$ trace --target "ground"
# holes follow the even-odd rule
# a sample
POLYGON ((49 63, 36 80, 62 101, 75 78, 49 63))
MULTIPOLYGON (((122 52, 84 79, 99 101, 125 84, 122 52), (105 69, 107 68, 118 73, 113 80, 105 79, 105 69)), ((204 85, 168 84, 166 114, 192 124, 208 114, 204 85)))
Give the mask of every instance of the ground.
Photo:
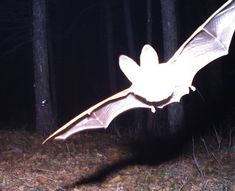
POLYGON ((161 153, 158 154, 161 160, 157 160, 158 156, 154 156, 150 163, 145 157, 145 153, 137 155, 130 147, 130 144, 126 137, 119 137, 102 132, 81 133, 66 141, 52 141, 42 145, 43 138, 35 134, 22 131, 0 131, 0 190, 39 191, 54 190, 61 191, 65 190, 80 191, 98 190, 111 191, 130 191, 134 190, 141 191, 176 191, 194 191, 201 190, 218 191, 235 190, 235 147, 228 147, 225 145, 218 148, 216 142, 210 141, 204 144, 201 140, 195 140, 195 144, 187 143, 189 146, 181 152, 163 160, 164 157, 160 157, 161 153), (140 161, 137 156, 143 156, 140 161), (194 149, 191 148, 194 144, 194 149))

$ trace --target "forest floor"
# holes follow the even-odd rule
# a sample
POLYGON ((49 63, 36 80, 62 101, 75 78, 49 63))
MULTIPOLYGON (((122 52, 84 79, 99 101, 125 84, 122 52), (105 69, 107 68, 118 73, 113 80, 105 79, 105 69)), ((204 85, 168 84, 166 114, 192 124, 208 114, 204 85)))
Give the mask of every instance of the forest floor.
MULTIPOLYGON (((152 146, 153 150, 148 153, 148 149, 142 145, 143 149, 137 152, 131 148, 129 143, 125 137, 119 137, 105 133, 98 133, 96 132, 79 134, 66 141, 52 141, 42 145, 43 138, 35 134, 22 131, 0 131, 0 190, 23 191, 40 191, 53 190, 62 191, 66 190, 79 191, 101 190, 108 191, 176 191, 196 191, 201 190, 218 191, 235 190, 235 147, 229 148, 223 145, 219 150, 216 142, 211 141, 204 143, 200 140, 195 140, 195 144, 189 142, 187 148, 180 151, 171 156, 172 151, 166 152, 160 152, 162 145, 152 146)), ((171 146, 163 149, 175 150, 174 145, 171 146)))

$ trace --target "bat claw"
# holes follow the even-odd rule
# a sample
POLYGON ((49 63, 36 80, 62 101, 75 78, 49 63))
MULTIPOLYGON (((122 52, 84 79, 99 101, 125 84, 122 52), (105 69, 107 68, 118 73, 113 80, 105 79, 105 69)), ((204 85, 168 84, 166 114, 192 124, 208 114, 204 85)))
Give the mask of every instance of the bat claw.
POLYGON ((190 90, 194 91, 192 92, 196 91, 196 87, 192 85, 188 88, 190 88, 190 90))

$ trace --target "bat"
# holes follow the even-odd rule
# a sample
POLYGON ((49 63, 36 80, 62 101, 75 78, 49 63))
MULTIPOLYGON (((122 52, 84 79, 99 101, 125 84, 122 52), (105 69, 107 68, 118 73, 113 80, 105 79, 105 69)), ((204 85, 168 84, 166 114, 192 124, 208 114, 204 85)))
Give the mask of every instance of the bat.
POLYGON ((197 72, 214 60, 222 56, 227 55, 235 28, 235 0, 229 0, 215 12, 185 41, 171 58, 165 63, 159 64, 158 56, 155 50, 148 44, 143 47, 140 56, 140 65, 127 56, 123 55, 119 56, 119 67, 131 83, 130 87, 100 102, 77 116, 56 131, 43 142, 44 143, 53 138, 58 139, 65 139, 76 133, 84 130, 102 128, 107 128, 113 119, 125 111, 136 108, 144 108, 151 109, 152 112, 156 112, 156 108, 161 108, 173 102, 180 102, 181 97, 189 93, 191 88, 194 92, 195 88, 192 84, 193 79, 197 72))

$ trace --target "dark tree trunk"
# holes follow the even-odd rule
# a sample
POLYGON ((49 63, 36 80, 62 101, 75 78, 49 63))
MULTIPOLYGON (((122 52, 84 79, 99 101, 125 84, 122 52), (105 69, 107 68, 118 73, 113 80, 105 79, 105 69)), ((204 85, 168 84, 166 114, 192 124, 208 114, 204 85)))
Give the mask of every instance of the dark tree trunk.
MULTIPOLYGON (((152 0, 147 0, 147 6, 146 4, 147 11, 146 9, 147 17, 146 16, 147 20, 146 22, 147 24, 146 29, 147 27, 147 43, 151 45, 152 43, 152 0)), ((151 129, 153 127, 154 123, 154 115, 150 112, 148 112, 147 117, 147 128, 151 129)))
POLYGON ((147 0, 147 42, 148 44, 152 44, 152 0, 147 0))
MULTIPOLYGON (((133 31, 132 27, 132 23, 130 7, 130 1, 128 0, 123 0, 124 14, 124 18, 126 30, 127 43, 128 47, 128 56, 134 59, 135 58, 134 43, 133 31)), ((143 114, 140 110, 134 112, 134 129, 131 130, 135 130, 130 132, 133 132, 137 131, 142 127, 143 119, 143 114)))
MULTIPOLYGON (((178 43, 177 36, 177 28, 176 11, 175 0, 161 0, 161 5, 162 25, 163 37, 164 57, 165 61, 166 61, 173 55, 177 48, 177 41, 178 43)), ((168 121, 171 133, 175 133, 181 127, 182 127, 184 119, 184 115, 183 104, 181 103, 176 103, 178 104, 169 105, 168 108, 168 121)))
POLYGON ((124 10, 125 25, 126 27, 127 43, 129 52, 128 55, 132 58, 136 57, 135 56, 134 51, 134 40, 133 36, 132 23, 130 9, 129 0, 123 0, 124 10))
MULTIPOLYGON (((210 69, 205 71, 205 75, 202 77, 206 79, 204 81, 202 78, 203 82, 203 88, 205 91, 205 95, 209 98, 205 100, 207 105, 211 110, 213 112, 210 112, 210 117, 212 117, 213 122, 216 123, 217 123, 220 118, 221 120, 221 111, 223 106, 222 105, 214 104, 217 103, 221 99, 222 93, 222 67, 222 66, 220 58, 219 60, 213 62, 217 62, 217 64, 212 64, 210 69)), ((208 11, 209 14, 208 15, 212 14, 216 8, 217 8, 222 4, 214 0, 208 0, 207 4, 205 6, 209 8, 208 11), (218 4, 214 6, 210 6, 214 4, 218 4)))
POLYGON ((53 127, 56 127, 58 123, 58 112, 57 101, 57 97, 56 78, 57 80, 56 75, 57 71, 56 68, 56 64, 54 60, 54 55, 52 39, 52 32, 50 26, 51 26, 49 22, 48 22, 49 24, 47 25, 48 31, 48 41, 47 39, 48 45, 48 53, 49 75, 50 79, 49 82, 50 86, 50 90, 51 94, 50 93, 51 101, 51 105, 53 117, 53 127))
POLYGON ((46 136, 53 130, 54 120, 51 103, 52 104, 50 95, 49 76, 48 54, 47 29, 47 11, 46 6, 47 0, 32 0, 33 24, 33 50, 34 72, 34 77, 35 97, 36 119, 36 131, 42 135, 46 136))
POLYGON ((175 0, 161 0, 161 6, 162 24, 163 39, 164 57, 165 61, 166 61, 173 55, 177 48, 177 41, 178 43, 177 36, 177 26, 176 13, 175 0))
MULTIPOLYGON (((219 99, 221 95, 222 83, 222 64, 215 64, 217 65, 213 65, 212 69, 208 71, 209 75, 209 84, 206 89, 208 89, 209 97, 210 98, 212 103, 216 103, 214 102, 219 99)), ((216 2, 214 1, 216 0, 208 0, 208 5, 210 14, 212 14, 216 8, 216 6, 210 6, 214 3, 217 3, 218 6, 217 5, 217 9, 218 7, 220 3, 216 2)))
POLYGON ((106 26, 107 42, 107 53, 108 59, 109 77, 109 82, 110 90, 111 94, 116 93, 116 74, 114 64, 115 63, 114 59, 113 50, 113 37, 112 20, 111 8, 110 1, 108 0, 106 0, 105 4, 106 16, 106 26))
MULTIPOLYGON (((109 76, 109 86, 110 94, 112 94, 116 93, 117 89, 116 74, 115 68, 114 64, 117 63, 114 61, 113 44, 113 33, 111 7, 111 2, 108 0, 106 0, 105 3, 106 21, 106 33, 107 41, 106 39, 107 49, 107 56, 109 76)), ((111 125, 117 134, 120 135, 115 121, 114 120, 111 124, 111 125)))

